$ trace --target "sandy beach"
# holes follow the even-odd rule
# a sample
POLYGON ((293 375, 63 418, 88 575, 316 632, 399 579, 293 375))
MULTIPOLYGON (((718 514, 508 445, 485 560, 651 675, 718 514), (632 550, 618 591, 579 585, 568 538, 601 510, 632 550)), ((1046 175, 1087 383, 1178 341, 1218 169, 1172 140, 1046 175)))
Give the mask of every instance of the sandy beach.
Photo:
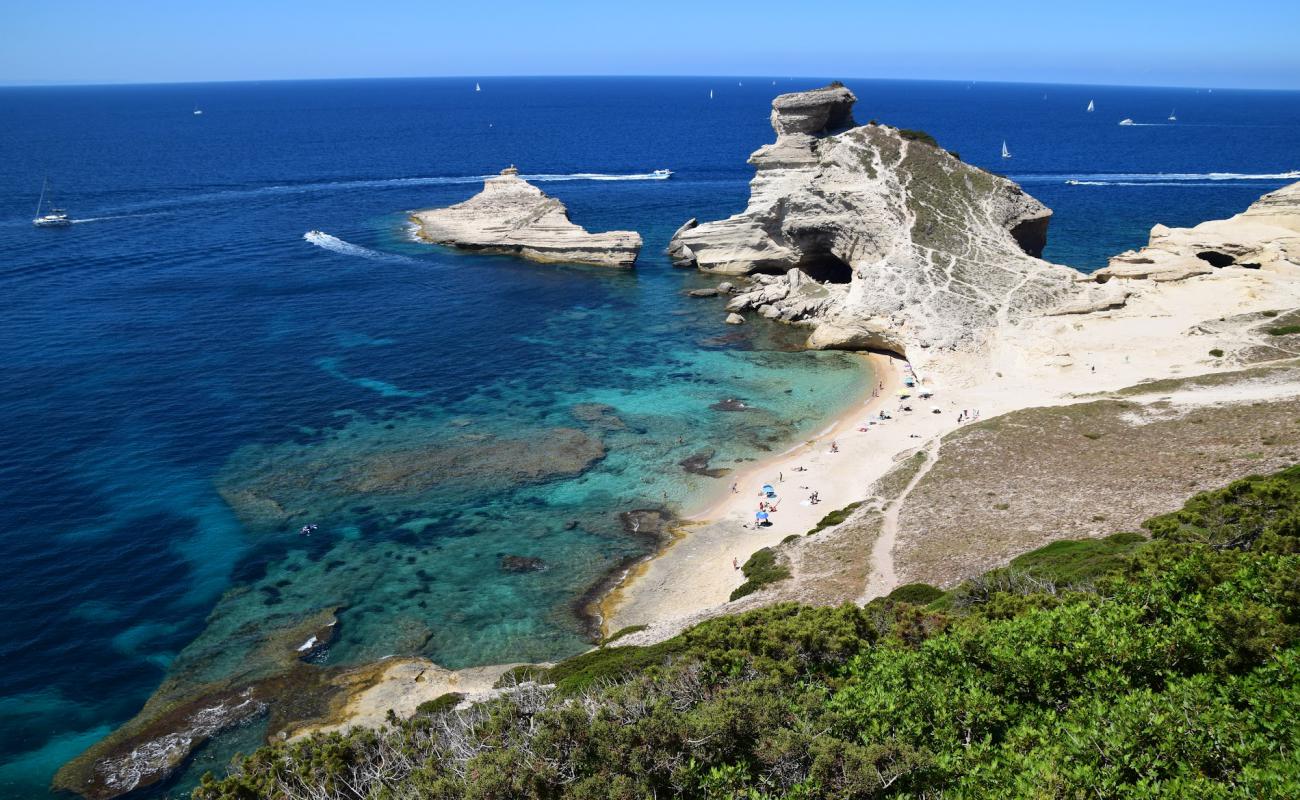
POLYGON ((923 373, 917 391, 936 392, 933 398, 900 400, 899 393, 912 371, 903 359, 882 354, 870 354, 877 393, 846 412, 814 439, 723 479, 722 496, 685 517, 680 534, 660 554, 635 568, 599 604, 606 635, 628 626, 645 625, 683 617, 727 601, 731 592, 745 580, 738 568, 756 550, 776 544, 788 536, 805 534, 826 514, 862 499, 871 483, 892 467, 898 454, 921 446, 925 441, 954 427, 963 408, 955 398, 946 398, 923 373), (770 526, 756 528, 754 523, 764 484, 775 489, 777 510, 769 514, 770 526), (820 502, 811 503, 810 493, 817 492, 820 502), (900 405, 911 405, 912 411, 900 411, 900 405), (881 410, 893 419, 879 420, 881 410))
MULTIPOLYGON (((1210 330, 1204 321, 1265 310, 1300 301, 1290 276, 1251 271, 1226 271, 1137 293, 1123 309, 1086 315, 1038 317, 997 331, 979 352, 934 354, 914 368, 922 389, 934 393, 931 399, 910 398, 911 412, 900 411, 898 391, 912 367, 899 357, 871 354, 875 381, 886 386, 878 396, 843 414, 833 426, 812 441, 723 480, 720 499, 690 514, 677 535, 661 553, 634 568, 598 605, 606 635, 632 625, 653 628, 629 638, 628 643, 658 640, 719 611, 745 576, 732 564, 742 564, 754 551, 780 543, 786 536, 806 534, 826 514, 867 497, 869 487, 895 464, 920 448, 936 449, 943 436, 959 426, 958 415, 968 409, 984 419, 1018 409, 1078 402, 1079 398, 1162 378, 1218 371, 1234 366, 1209 354, 1212 348, 1236 349, 1245 346, 1240 329, 1210 330), (768 528, 753 528, 762 485, 772 484, 781 500, 768 528), (883 409, 894 419, 858 430, 883 409), (819 504, 808 503, 811 491, 819 492, 819 504), (732 480, 739 492, 727 492, 732 480)), ((889 525, 871 552, 871 576, 859 599, 864 602, 896 588, 889 525)))

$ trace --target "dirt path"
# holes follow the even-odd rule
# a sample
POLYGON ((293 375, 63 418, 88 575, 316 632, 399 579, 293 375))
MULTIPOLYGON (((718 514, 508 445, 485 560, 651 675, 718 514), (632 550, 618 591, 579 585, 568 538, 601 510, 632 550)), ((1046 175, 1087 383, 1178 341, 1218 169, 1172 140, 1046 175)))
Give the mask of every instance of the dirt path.
POLYGON ((884 511, 880 533, 872 549, 871 560, 872 565, 867 584, 858 602, 861 606, 878 597, 884 596, 896 588, 897 582, 893 553, 897 537, 900 512, 908 496, 930 470, 937 461, 942 437, 936 436, 926 443, 925 450, 927 456, 925 462, 900 493, 884 511))

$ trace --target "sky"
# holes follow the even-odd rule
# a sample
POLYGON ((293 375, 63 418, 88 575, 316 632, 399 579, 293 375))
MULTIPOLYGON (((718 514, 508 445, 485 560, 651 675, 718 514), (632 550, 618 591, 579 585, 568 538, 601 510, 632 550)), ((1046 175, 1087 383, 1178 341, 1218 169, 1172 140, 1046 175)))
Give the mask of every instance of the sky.
POLYGON ((1300 0, 1182 0, 967 1, 785 0, 718 1, 554 0, 386 0, 380 3, 335 0, 63 0, 42 3, 0 0, 0 84, 136 83, 376 77, 570 75, 706 75, 942 79, 1029 82, 1300 89, 1300 0))

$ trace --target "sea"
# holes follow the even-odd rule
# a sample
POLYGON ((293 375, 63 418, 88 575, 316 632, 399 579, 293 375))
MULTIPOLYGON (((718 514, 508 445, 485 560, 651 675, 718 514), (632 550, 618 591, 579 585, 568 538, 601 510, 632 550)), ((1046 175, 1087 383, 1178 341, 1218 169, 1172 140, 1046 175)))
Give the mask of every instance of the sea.
MULTIPOLYGON (((714 220, 744 209, 751 151, 774 138, 767 119, 773 95, 823 85, 829 78, 743 77, 721 78, 484 78, 0 88, 0 792, 4 798, 45 798, 55 769, 132 716, 177 666, 215 676, 247 655, 242 634, 336 608, 337 636, 310 656, 321 665, 361 664, 389 655, 423 655, 446 667, 565 658, 590 645, 583 604, 614 573, 658 546, 629 512, 682 513, 728 487, 727 472, 806 440, 860 401, 871 374, 854 354, 799 352, 800 332, 758 320, 726 327, 721 300, 685 296, 717 281, 670 266, 663 249, 686 219, 714 220), (568 206, 572 220, 591 230, 636 229, 646 242, 635 271, 530 263, 413 242, 407 212, 461 201, 509 164, 568 206), (30 225, 45 179, 49 198, 75 220, 64 230, 30 225)), ((1239 212, 1261 194, 1300 178, 1300 92, 862 80, 843 78, 859 98, 855 118, 926 131, 966 161, 1012 178, 1054 210, 1045 258, 1087 271, 1144 242, 1153 223, 1182 226, 1239 212)), ((184 796, 202 773, 257 745, 265 729, 254 724, 218 738, 155 796, 184 796)))

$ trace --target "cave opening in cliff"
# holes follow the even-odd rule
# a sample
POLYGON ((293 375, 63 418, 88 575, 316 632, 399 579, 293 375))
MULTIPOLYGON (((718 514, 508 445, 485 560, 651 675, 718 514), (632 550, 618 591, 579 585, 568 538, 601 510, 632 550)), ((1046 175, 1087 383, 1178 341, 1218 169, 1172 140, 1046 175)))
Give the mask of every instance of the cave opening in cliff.
POLYGON ((1218 268, 1222 268, 1230 266, 1236 263, 1234 257, 1225 253, 1207 250, 1196 253, 1196 257, 1208 263, 1213 267, 1218 268))
POLYGON ((851 281, 853 273, 852 267, 828 251, 807 256, 798 264, 798 268, 813 279, 819 282, 828 282, 838 284, 846 284, 851 281))

